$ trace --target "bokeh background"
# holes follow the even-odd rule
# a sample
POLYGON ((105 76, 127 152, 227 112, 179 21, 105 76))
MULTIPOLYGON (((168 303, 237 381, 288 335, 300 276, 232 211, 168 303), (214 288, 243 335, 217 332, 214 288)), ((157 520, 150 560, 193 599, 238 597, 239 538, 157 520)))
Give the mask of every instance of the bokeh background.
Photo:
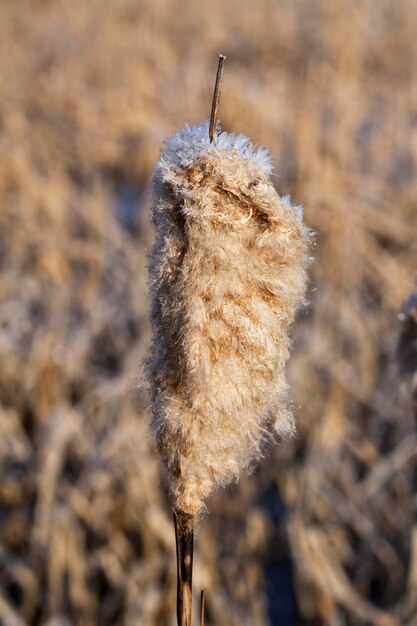
POLYGON ((177 127, 202 121, 209 113, 218 53, 227 54, 220 110, 223 130, 246 133, 254 142, 268 146, 275 161, 277 190, 305 207, 305 220, 317 233, 307 307, 292 328, 294 347, 288 370, 298 425, 297 437, 270 450, 257 472, 212 498, 196 539, 195 592, 207 587, 207 624, 227 626, 417 625, 416 439, 411 402, 398 374, 395 349, 400 324, 398 315, 414 284, 417 255, 417 5, 413 0, 213 0, 204 3, 190 0, 0 0, 0 623, 5 626, 173 626, 175 622, 175 548, 170 508, 148 431, 147 396, 139 374, 149 343, 146 264, 153 236, 149 216, 149 178, 163 140, 177 127))

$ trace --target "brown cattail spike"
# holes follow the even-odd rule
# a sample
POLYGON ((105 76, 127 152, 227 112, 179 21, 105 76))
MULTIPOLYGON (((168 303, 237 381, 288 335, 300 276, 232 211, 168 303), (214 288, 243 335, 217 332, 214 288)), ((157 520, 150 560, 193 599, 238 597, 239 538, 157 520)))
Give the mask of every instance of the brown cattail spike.
POLYGON ((253 145, 246 136, 223 132, 215 137, 221 78, 225 57, 220 55, 210 121, 174 131, 154 168, 152 213, 156 237, 149 260, 149 275, 151 299, 152 345, 146 368, 151 390, 152 430, 167 476, 174 509, 178 566, 178 626, 191 626, 193 531, 205 507, 205 501, 216 489, 229 483, 260 459, 266 442, 293 433, 294 423, 288 398, 285 368, 290 346, 288 328, 304 298, 310 232, 303 223, 301 207, 292 206, 288 198, 280 198, 271 180, 272 164, 267 150, 253 145))
POLYGON ((173 510, 176 540, 177 568, 177 618, 178 626, 191 626, 192 610, 192 581, 193 559, 193 545, 194 541, 193 518, 182 512, 173 510))
POLYGON ((219 59, 214 92, 211 111, 209 133, 210 143, 213 142, 214 136, 216 131, 217 119, 218 108, 220 96, 220 92, 223 70, 224 62, 227 56, 220 54, 219 59))

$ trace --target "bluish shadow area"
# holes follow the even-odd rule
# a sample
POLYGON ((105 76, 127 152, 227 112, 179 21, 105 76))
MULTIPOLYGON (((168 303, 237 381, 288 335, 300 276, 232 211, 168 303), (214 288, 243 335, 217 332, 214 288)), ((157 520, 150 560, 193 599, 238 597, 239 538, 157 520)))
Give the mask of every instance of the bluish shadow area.
POLYGON ((292 563, 289 554, 287 539, 285 533, 286 507, 275 485, 271 485, 260 495, 256 505, 267 511, 273 527, 268 548, 268 554, 265 566, 265 574, 267 581, 266 591, 268 604, 269 623, 273 626, 299 626, 301 622, 295 593, 292 563))
POLYGON ((141 234, 141 215, 146 205, 146 189, 132 184, 118 185, 116 189, 114 210, 116 219, 119 223, 128 233, 134 237, 139 237, 141 234))

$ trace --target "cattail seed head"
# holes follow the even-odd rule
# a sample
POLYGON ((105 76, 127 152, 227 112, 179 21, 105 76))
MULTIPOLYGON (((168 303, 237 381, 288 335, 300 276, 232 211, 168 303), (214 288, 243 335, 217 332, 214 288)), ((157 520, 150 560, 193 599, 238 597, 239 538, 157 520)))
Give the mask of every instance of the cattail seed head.
POLYGON ((198 514, 212 490, 234 479, 260 456, 263 442, 272 432, 288 436, 293 430, 293 419, 288 402, 285 364, 289 354, 288 327, 304 298, 306 279, 308 230, 303 224, 301 210, 278 196, 270 180, 271 162, 266 149, 256 149, 245 136, 220 133, 210 144, 208 122, 174 132, 155 167, 153 179, 153 218, 157 237, 150 258, 151 315, 153 342, 147 368, 151 386, 152 430, 168 475, 175 508, 193 516, 198 514))

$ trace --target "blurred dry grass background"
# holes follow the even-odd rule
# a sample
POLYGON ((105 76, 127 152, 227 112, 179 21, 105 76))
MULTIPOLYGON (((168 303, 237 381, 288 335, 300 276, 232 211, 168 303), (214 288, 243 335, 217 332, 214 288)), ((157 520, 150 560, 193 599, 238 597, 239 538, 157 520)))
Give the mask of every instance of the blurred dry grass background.
POLYGON ((214 0, 208 4, 181 0, 119 0, 113 2, 48 0, 0 1, 0 624, 7 626, 173 626, 175 593, 174 539, 169 508, 149 439, 145 391, 137 386, 138 369, 148 346, 146 252, 152 241, 146 187, 162 141, 175 127, 207 118, 218 52, 228 55, 221 105, 222 126, 270 147, 275 160, 277 189, 305 207, 306 222, 318 231, 308 309, 294 327, 294 350, 289 372, 298 419, 298 438, 273 450, 255 474, 213 498, 197 540, 195 587, 208 587, 207 622, 214 625, 416 625, 417 619, 416 439, 411 404, 401 390, 394 360, 399 311, 413 285, 417 259, 417 10, 414 0, 214 0))

